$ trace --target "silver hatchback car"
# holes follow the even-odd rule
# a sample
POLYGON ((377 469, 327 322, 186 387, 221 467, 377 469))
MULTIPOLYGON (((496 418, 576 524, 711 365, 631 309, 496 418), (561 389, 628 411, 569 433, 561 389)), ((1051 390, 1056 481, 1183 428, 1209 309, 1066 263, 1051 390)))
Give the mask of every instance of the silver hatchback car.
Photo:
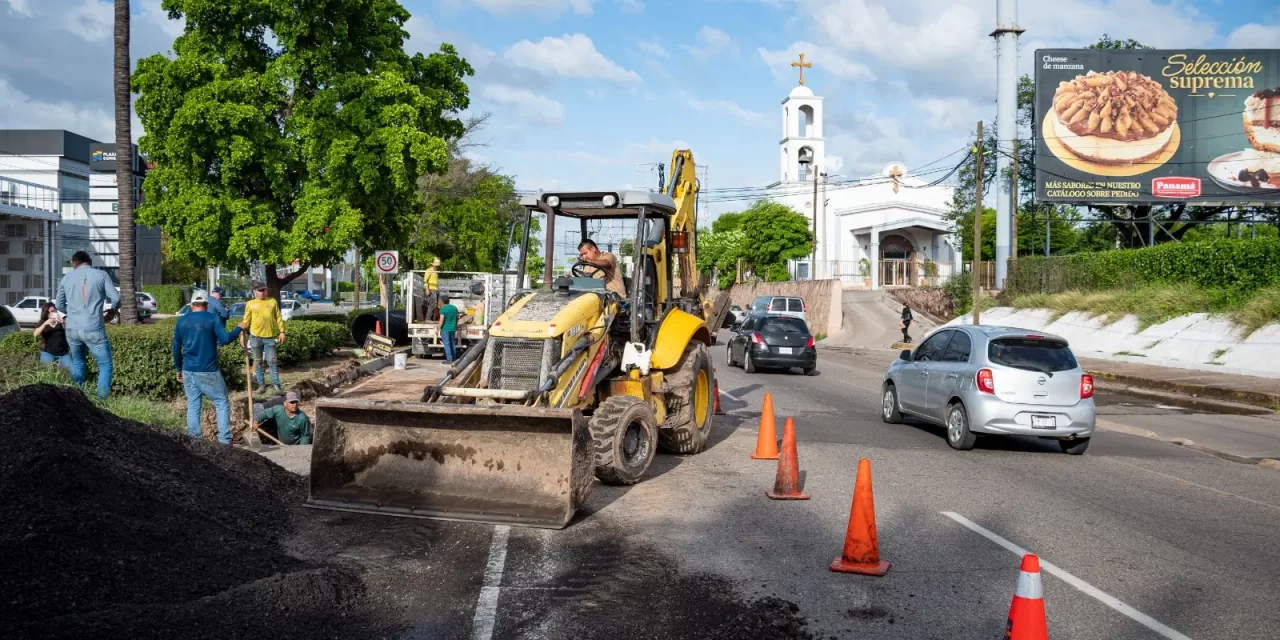
POLYGON ((882 389, 882 419, 889 423, 900 423, 905 415, 945 426, 948 444, 955 449, 966 450, 973 448, 977 434, 1020 435, 1056 439, 1065 453, 1083 455, 1095 428, 1094 380, 1082 370, 1066 341, 1061 337, 1001 326, 945 326, 924 339, 913 352, 906 351, 887 369, 882 389))

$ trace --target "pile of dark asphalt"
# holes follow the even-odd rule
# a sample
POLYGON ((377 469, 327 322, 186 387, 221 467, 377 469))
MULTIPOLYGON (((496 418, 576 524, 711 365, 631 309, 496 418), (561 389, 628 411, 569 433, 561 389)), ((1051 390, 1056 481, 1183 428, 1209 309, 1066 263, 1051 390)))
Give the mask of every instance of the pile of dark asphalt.
MULTIPOLYGON (((492 529, 485 526, 302 510, 306 481, 256 454, 125 420, 99 409, 75 388, 36 384, 0 396, 0 602, 6 638, 298 638, 469 637, 476 591, 492 529)), ((495 638, 541 638, 550 619, 566 637, 628 639, 797 640, 812 638, 796 605, 776 598, 744 600, 726 579, 708 575, 683 575, 663 552, 605 527, 580 526, 556 534, 569 563, 535 589, 504 588, 495 638)), ((513 537, 511 563, 539 555, 513 537)))
POLYGON ((162 638, 218 638, 241 637, 308 638, 345 636, 352 625, 367 632, 360 576, 345 568, 298 560, 285 552, 282 542, 291 529, 291 508, 305 496, 302 480, 255 454, 124 420, 98 409, 78 389, 37 384, 0 396, 0 599, 0 610, 6 611, 6 637, 74 638, 97 637, 162 638))

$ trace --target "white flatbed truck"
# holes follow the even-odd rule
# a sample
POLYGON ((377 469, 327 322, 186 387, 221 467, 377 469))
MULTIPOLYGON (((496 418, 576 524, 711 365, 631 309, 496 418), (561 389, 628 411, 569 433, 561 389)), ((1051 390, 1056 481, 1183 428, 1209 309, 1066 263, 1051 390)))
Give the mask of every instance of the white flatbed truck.
MULTIPOLYGON (((456 356, 483 340, 490 325, 507 306, 507 302, 521 290, 521 284, 527 284, 528 277, 521 278, 512 272, 506 275, 494 273, 440 271, 438 275, 439 295, 449 297, 451 302, 460 311, 455 339, 456 356)), ((444 353, 439 333, 438 315, 429 306, 426 285, 427 272, 423 269, 407 272, 402 282, 402 286, 412 353, 420 357, 433 357, 444 353)))

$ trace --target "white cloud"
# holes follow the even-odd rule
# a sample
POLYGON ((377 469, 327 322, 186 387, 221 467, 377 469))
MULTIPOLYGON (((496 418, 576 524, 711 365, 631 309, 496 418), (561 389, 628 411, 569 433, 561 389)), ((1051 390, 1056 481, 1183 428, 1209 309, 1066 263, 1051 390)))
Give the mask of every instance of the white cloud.
POLYGON ((114 20, 113 5, 108 2, 100 2, 96 0, 84 0, 82 4, 64 16, 65 21, 60 27, 88 42, 97 42, 107 40, 113 33, 114 20))
POLYGON ((505 52, 504 57, 511 64, 526 69, 538 71, 549 71, 563 76, 584 79, 602 79, 622 83, 640 83, 641 79, 639 75, 618 65, 601 54, 595 47, 591 39, 584 34, 578 33, 558 37, 544 37, 538 44, 526 39, 517 43, 505 52))
MULTIPOLYGON (((571 10, 575 13, 585 15, 592 14, 594 0, 469 0, 469 3, 490 13, 497 16, 504 16, 517 13, 535 13, 551 17, 557 16, 567 10, 571 10)), ((458 4, 456 0, 449 4, 458 4)))
MULTIPOLYGON (((170 20, 167 12, 162 7, 162 0, 142 0, 140 18, 160 28, 169 38, 175 38, 183 34, 185 27, 185 17, 177 20, 170 20)), ((133 0, 135 5, 139 4, 137 0, 133 0)))
POLYGON ((29 18, 33 17, 33 14, 28 3, 28 0, 7 0, 7 4, 9 5, 9 11, 29 18))
POLYGON ((484 85, 482 93, 485 99, 496 104, 511 107, 521 117, 531 123, 557 127, 563 124, 564 116, 564 108, 562 104, 553 100, 526 90, 494 84, 484 85))
POLYGON ((1280 24, 1272 25, 1265 25, 1254 23, 1249 23, 1235 29, 1227 38, 1227 48, 1254 48, 1269 49, 1280 48, 1280 24))
POLYGON ((962 130, 975 126, 978 120, 990 120, 995 110, 990 106, 984 108, 976 102, 965 98, 926 97, 912 100, 912 106, 924 116, 923 123, 926 127, 939 130, 962 130))
POLYGON ((730 36, 722 30, 714 27, 703 26, 695 36, 696 45, 682 45, 681 47, 695 57, 701 59, 707 59, 725 53, 736 52, 737 47, 730 36))
POLYGON ((805 53, 805 62, 812 62, 815 69, 820 68, 837 78, 851 80, 876 80, 876 74, 867 66, 852 60, 832 48, 824 47, 805 41, 797 41, 784 50, 773 51, 758 47, 757 52, 761 59, 769 68, 773 76, 785 82, 797 82, 799 76, 797 68, 792 67, 790 63, 799 61, 799 53, 805 53))
POLYGON ((645 6, 643 0, 618 0, 619 10, 624 13, 633 14, 643 13, 645 6))
POLYGON ((637 42, 637 48, 642 52, 657 57, 666 58, 671 55, 655 40, 642 40, 637 42))
POLYGON ((773 116, 764 113, 751 111, 745 109, 736 103, 728 100, 712 100, 706 101, 690 96, 685 96, 687 104, 696 111, 730 116, 739 121, 750 126, 765 126, 773 121, 773 116))
MULTIPOLYGON (((4 79, 0 77, 0 129, 65 129, 100 140, 114 140, 114 116, 106 110, 65 101, 47 102, 34 99, 14 87, 4 79)), ((135 118, 133 132, 135 139, 141 134, 141 126, 135 118)))

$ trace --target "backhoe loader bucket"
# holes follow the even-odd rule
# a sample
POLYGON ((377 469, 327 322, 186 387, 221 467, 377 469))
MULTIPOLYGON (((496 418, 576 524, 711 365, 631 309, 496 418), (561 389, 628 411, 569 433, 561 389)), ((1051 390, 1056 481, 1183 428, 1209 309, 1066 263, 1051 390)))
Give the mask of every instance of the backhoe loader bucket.
POLYGON ((588 495, 595 477, 587 422, 578 409, 552 409, 507 405, 478 406, 438 403, 323 399, 317 400, 308 507, 424 518, 557 528, 565 528, 588 495))

